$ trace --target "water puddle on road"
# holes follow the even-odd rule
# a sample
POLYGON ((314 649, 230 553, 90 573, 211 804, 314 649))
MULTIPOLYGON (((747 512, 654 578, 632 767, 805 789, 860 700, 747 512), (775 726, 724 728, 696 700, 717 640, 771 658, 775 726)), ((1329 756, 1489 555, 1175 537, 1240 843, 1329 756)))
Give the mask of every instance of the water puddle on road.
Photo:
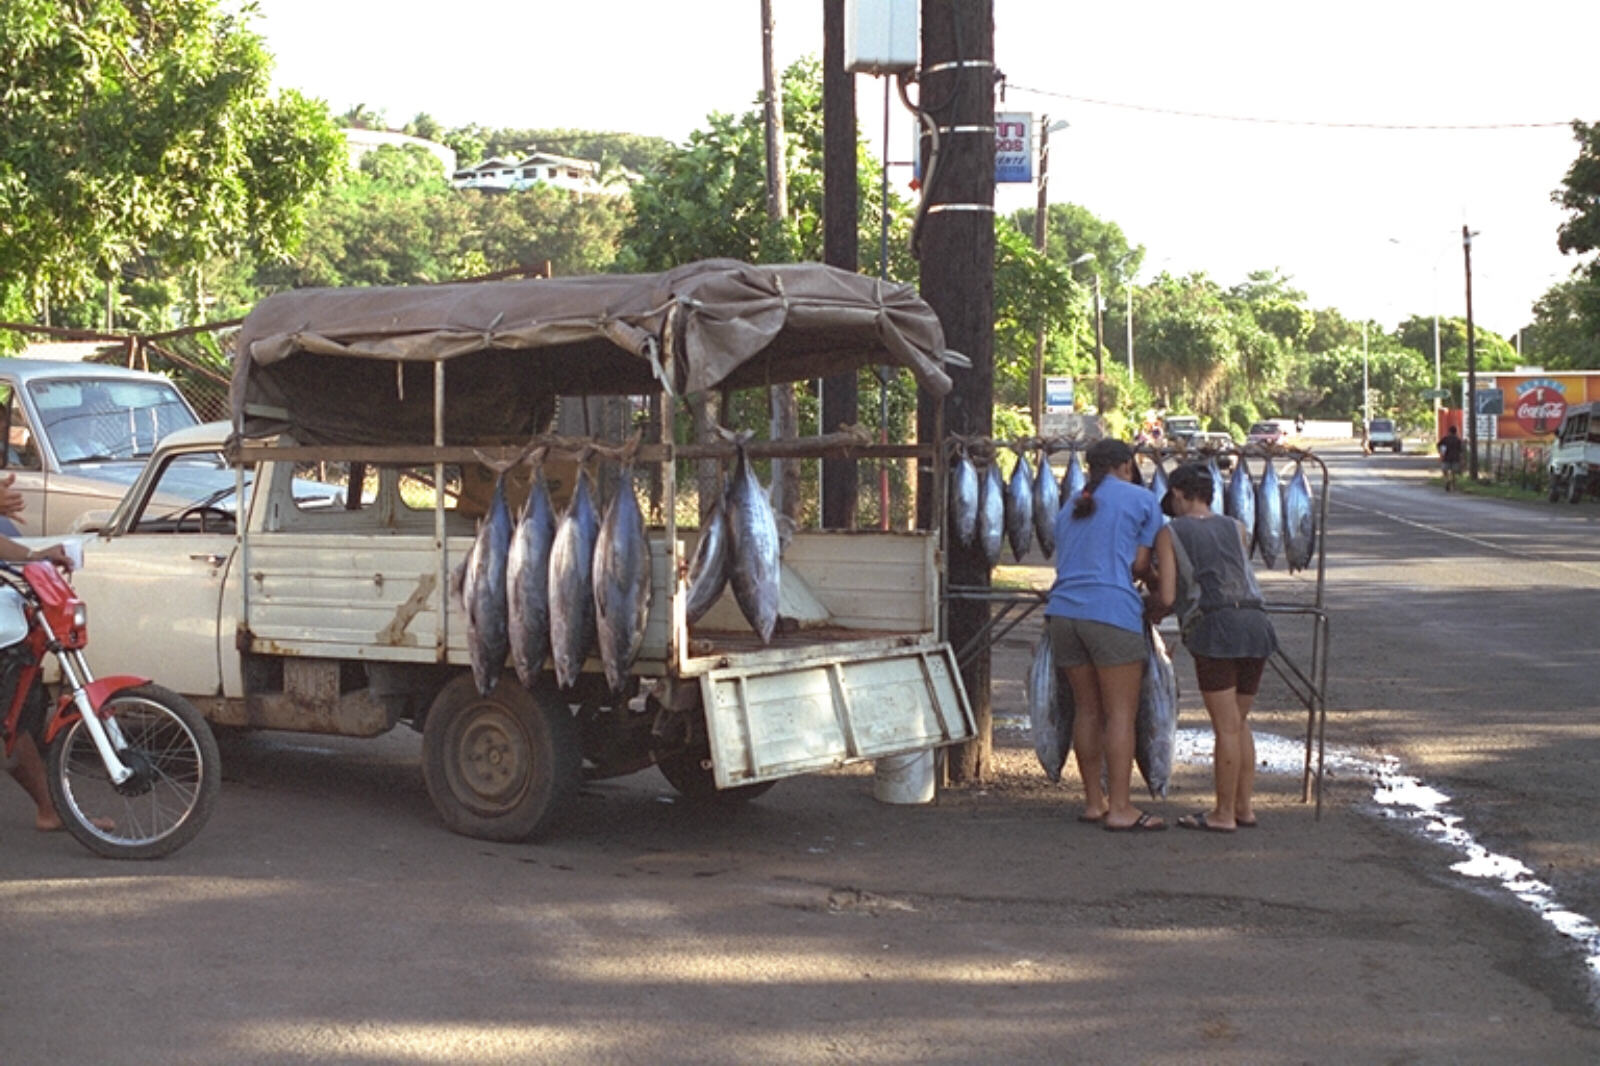
MULTIPOLYGON (((1535 877, 1533 871, 1516 859, 1487 850, 1462 825, 1461 817, 1446 812, 1451 797, 1414 777, 1401 773, 1398 760, 1388 757, 1373 759, 1329 748, 1324 769, 1336 773, 1361 775, 1373 781, 1373 800, 1384 817, 1409 821, 1424 835, 1443 844, 1463 857, 1449 867, 1460 876, 1495 883, 1578 946, 1593 980, 1600 980, 1600 925, 1560 904, 1551 886, 1535 877)), ((1255 736, 1258 772, 1298 775, 1303 772, 1305 753, 1304 742, 1257 732, 1255 736)), ((1213 734, 1208 730, 1181 729, 1174 756, 1184 763, 1210 765, 1213 734)))

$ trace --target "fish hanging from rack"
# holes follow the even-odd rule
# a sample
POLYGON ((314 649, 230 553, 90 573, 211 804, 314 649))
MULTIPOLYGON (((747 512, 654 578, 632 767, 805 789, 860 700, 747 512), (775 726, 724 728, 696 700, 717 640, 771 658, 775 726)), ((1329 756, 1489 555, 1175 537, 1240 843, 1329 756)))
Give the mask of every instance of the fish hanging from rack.
POLYGON ((550 633, 549 561, 556 530, 556 519, 541 462, 536 462, 532 485, 511 539, 507 559, 507 590, 510 649, 513 666, 523 686, 531 691, 551 651, 550 633))
POLYGON ((745 618, 764 643, 770 643, 778 618, 781 574, 781 553, 779 527, 768 496, 762 489, 747 455, 748 433, 736 435, 721 429, 724 436, 733 439, 737 450, 735 465, 724 500, 729 531, 732 560, 730 579, 736 602, 745 618))
POLYGON ((622 693, 643 641, 651 598, 651 551, 644 519, 633 486, 631 459, 623 464, 616 491, 601 522, 594 550, 592 579, 598 647, 606 678, 612 693, 622 693))
POLYGON ((1038 469, 1033 488, 1033 525, 1041 551, 1047 559, 1052 558, 1055 550, 1055 522, 1061 506, 1061 500, 1057 483, 1052 474, 1048 450, 1040 449, 1038 469))
POLYGON ((1017 458, 1005 496, 1004 517, 1007 538, 1011 546, 1014 558, 1020 562, 1031 547, 1033 528, 1033 471, 1023 448, 1013 448, 1017 458))
POLYGON ((557 525, 550 555, 548 585, 550 609, 551 651, 557 683, 564 688, 574 685, 597 639, 592 575, 595 546, 599 531, 599 521, 594 505, 589 473, 581 460, 571 500, 557 525))

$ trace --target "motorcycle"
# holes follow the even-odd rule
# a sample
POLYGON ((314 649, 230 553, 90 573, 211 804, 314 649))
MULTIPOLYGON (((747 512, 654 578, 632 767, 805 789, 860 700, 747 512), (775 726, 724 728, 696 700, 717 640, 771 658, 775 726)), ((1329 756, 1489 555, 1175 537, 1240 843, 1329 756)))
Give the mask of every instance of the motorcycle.
POLYGON ((48 562, 31 562, 18 568, 0 563, 0 699, 10 698, 0 725, 0 742, 9 757, 22 734, 31 734, 45 757, 50 798, 70 834, 92 852, 107 858, 148 859, 168 855, 195 839, 215 809, 221 782, 218 746, 206 722, 188 700, 141 677, 126 674, 94 679, 83 654, 87 639, 86 608, 58 570, 48 562), (46 652, 59 664, 60 682, 53 710, 42 679, 46 652))

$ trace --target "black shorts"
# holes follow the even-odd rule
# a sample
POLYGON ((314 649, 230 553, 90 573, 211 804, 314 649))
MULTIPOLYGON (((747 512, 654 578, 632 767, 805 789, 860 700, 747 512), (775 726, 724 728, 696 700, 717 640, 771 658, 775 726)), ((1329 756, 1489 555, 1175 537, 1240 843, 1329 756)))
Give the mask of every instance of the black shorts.
POLYGON ((1217 659, 1195 655, 1194 660, 1198 687, 1203 692, 1212 692, 1235 689, 1239 695, 1253 696, 1258 693, 1266 662, 1265 658, 1217 659))

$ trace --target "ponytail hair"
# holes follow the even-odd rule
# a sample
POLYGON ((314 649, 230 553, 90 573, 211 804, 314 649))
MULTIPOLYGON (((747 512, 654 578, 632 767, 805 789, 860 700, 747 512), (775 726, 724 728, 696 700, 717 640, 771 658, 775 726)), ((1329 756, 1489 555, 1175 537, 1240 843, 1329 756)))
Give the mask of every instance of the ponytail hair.
POLYGON ((1134 453, 1131 447, 1123 441, 1111 438, 1103 438, 1090 446, 1085 452, 1085 459, 1088 470, 1088 479, 1084 488, 1073 504, 1071 518, 1076 519, 1086 518, 1094 513, 1095 507, 1094 493, 1113 469, 1134 460, 1134 453))

